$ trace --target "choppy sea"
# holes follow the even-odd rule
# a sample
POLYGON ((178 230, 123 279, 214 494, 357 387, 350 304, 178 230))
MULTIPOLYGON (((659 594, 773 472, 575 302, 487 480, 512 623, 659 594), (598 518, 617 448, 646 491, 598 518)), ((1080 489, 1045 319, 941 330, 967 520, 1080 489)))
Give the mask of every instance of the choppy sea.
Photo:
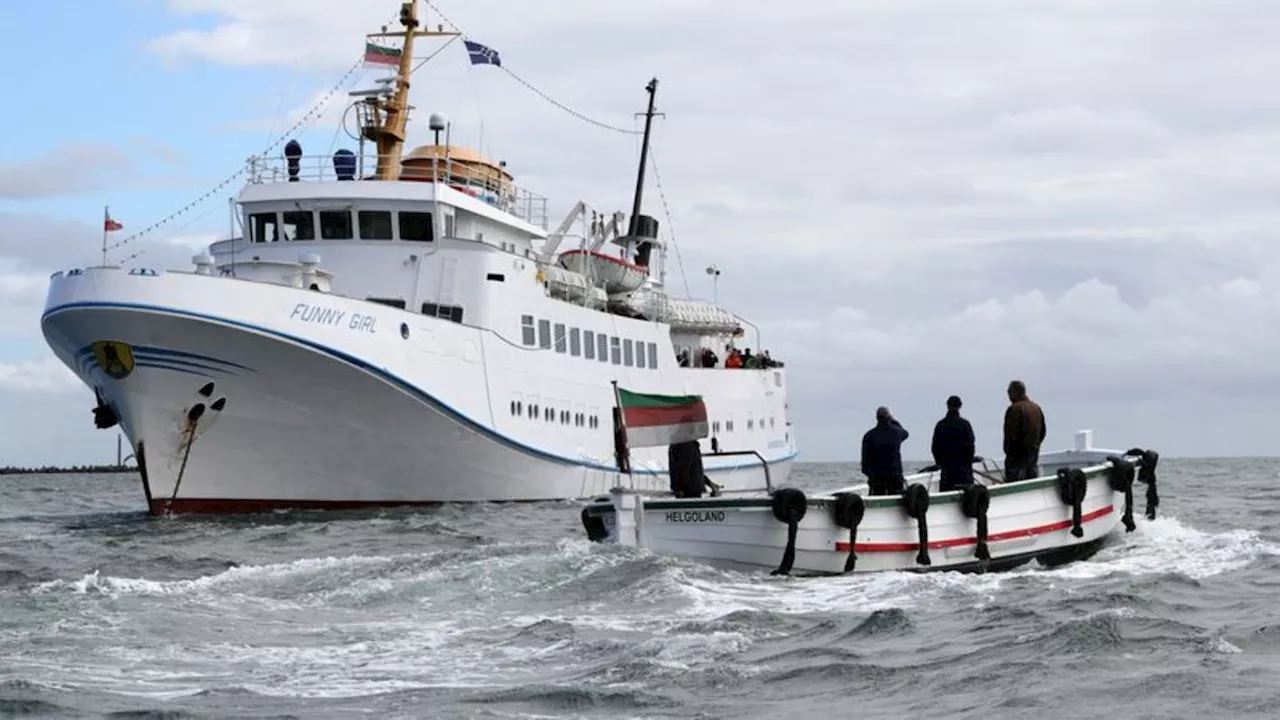
MULTIPOLYGON (((56 717, 698 718, 1277 718, 1280 703, 1280 459, 1163 460, 1160 465, 1161 516, 1115 538, 1095 559, 1052 570, 1031 567, 999 575, 911 574, 802 579, 734 572, 586 541, 574 503, 472 506, 334 514, 295 512, 228 518, 152 518, 144 513, 140 482, 132 475, 0 477, 0 715, 56 717)), ((849 481, 852 467, 801 464, 792 476, 795 485, 827 488, 849 481)))

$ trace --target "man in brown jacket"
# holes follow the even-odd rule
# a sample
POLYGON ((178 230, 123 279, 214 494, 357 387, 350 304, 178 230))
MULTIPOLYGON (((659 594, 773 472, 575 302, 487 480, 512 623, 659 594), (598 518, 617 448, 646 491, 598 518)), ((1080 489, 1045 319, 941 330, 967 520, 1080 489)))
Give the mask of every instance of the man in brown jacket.
POLYGON ((1015 379, 1009 385, 1007 391, 1011 403, 1005 413, 1004 426, 1005 482, 1012 482, 1039 477, 1038 454, 1046 433, 1046 425, 1043 412, 1039 405, 1028 397, 1024 383, 1015 379))

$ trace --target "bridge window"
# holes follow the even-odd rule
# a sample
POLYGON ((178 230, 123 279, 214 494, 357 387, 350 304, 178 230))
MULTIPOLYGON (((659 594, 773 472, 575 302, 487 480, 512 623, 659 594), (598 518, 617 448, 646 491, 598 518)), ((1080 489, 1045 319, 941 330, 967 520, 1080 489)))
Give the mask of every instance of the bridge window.
POLYGON ((543 349, 550 349, 552 345, 550 320, 538 319, 538 337, 539 347, 543 349))
POLYGON ((350 211, 343 210, 339 211, 335 210, 326 211, 322 210, 319 215, 321 234, 322 239, 331 240, 344 240, 353 238, 352 220, 350 211))
POLYGON ((566 326, 560 322, 555 325, 555 337, 554 348, 557 353, 565 353, 567 349, 566 340, 566 326))
POLYGON ((309 211, 290 211, 282 213, 285 240, 300 241, 308 241, 315 240, 315 233, 314 214, 309 211))
POLYGON ((463 314, 463 310, 462 306, 440 305, 433 303, 424 303, 422 306, 422 314, 432 317, 449 320, 458 323, 462 322, 463 314))
POLYGON ((358 211, 358 218, 360 233, 360 238, 368 240, 389 240, 393 238, 391 214, 389 211, 358 211))
POLYGON ((658 356, 657 351, 657 345, 650 341, 647 346, 648 362, 648 366, 651 368, 656 369, 658 364, 657 359, 658 356))
POLYGON ((424 212, 400 211, 398 214, 399 236, 401 240, 429 242, 433 240, 433 229, 431 212, 424 212))
POLYGON ((390 298, 366 297, 368 301, 402 309, 406 308, 406 301, 399 298, 390 298))
POLYGON ((620 338, 613 336, 610 339, 611 360, 612 364, 618 365, 621 364, 621 347, 620 338))
POLYGON ((633 358, 633 342, 630 338, 623 341, 623 364, 628 367, 633 366, 634 359, 633 358))
POLYGON ((250 215, 250 221, 252 237, 252 242, 257 243, 275 242, 280 240, 276 212, 258 213, 250 215))
POLYGON ((597 359, 601 362, 608 362, 608 335, 601 333, 597 335, 597 359))
POLYGON ((579 328, 574 327, 570 329, 569 340, 570 347, 569 348, 571 355, 576 357, 581 355, 581 340, 579 328))
POLYGON ((534 325, 534 318, 530 315, 522 315, 521 319, 522 341, 524 345, 532 347, 536 344, 536 335, 534 325))

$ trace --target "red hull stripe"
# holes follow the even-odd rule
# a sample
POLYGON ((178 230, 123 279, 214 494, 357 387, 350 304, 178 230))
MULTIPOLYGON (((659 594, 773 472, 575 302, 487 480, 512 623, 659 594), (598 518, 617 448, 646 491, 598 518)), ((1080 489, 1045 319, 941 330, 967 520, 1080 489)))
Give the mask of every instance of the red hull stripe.
POLYGON ((163 498, 152 498, 148 507, 152 515, 163 515, 166 511, 178 514, 244 514, 286 510, 322 510, 337 511, 400 507, 427 507, 441 505, 436 501, 350 501, 263 499, 232 499, 178 498, 170 502, 163 498))
MULTIPOLYGON (((1069 529, 1072 524, 1070 519, 1033 527, 989 534, 987 539, 988 543, 1038 535, 1069 529)), ((915 543, 857 543, 854 552, 905 552, 918 550, 919 542, 915 543)), ((928 545, 929 549, 943 549, 977 544, 977 536, 930 541, 928 545)), ((1081 521, 1083 523, 1100 518, 1112 513, 1114 509, 1112 504, 1091 512, 1082 514, 1081 521)), ((849 552, 849 542, 837 542, 834 549, 838 552, 849 552)))
POLYGON ((624 408, 624 421, 627 427, 632 428, 676 425, 681 424, 707 422, 707 416, 706 409, 704 404, 670 407, 663 408, 655 407, 651 408, 633 407, 624 408))

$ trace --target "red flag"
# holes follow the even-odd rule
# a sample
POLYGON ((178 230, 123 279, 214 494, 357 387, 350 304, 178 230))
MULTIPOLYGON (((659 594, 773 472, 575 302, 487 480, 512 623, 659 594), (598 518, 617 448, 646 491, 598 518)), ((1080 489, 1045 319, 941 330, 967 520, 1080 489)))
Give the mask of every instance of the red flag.
POLYGON ((124 226, 119 222, 110 217, 109 212, 105 214, 104 223, 104 232, 109 232, 121 230, 124 226))

